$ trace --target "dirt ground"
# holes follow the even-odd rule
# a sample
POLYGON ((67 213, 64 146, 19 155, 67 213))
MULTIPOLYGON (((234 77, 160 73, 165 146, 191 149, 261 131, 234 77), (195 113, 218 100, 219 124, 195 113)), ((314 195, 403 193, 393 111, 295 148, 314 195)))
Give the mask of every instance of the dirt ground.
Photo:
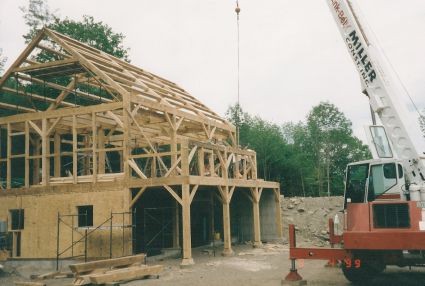
MULTIPOLYGON (((223 286, 248 286, 252 285, 271 286, 281 285, 281 280, 288 272, 290 265, 288 257, 288 246, 285 239, 282 243, 266 243, 260 248, 252 248, 251 244, 234 245, 235 255, 230 257, 222 257, 220 248, 216 249, 215 257, 212 248, 204 247, 193 249, 194 264, 191 268, 180 269, 180 258, 170 258, 159 261, 148 261, 149 265, 158 264, 164 265, 164 270, 159 279, 151 278, 124 283, 121 285, 132 286, 145 285, 150 286, 163 285, 181 286, 185 285, 192 286, 216 285, 223 286)), ((298 198, 284 199, 282 203, 282 214, 284 226, 284 232, 286 237, 288 223, 294 223, 297 227, 297 241, 299 246, 318 246, 323 247, 328 245, 327 236, 327 219, 338 213, 342 206, 342 197, 336 197, 332 198, 298 198)), ((326 261, 298 261, 299 272, 309 285, 351 285, 344 277, 340 269, 325 267, 326 261)), ((388 286, 395 285, 406 285, 425 286, 425 268, 409 268, 388 267, 384 272, 368 284, 373 286, 384 285, 388 286)), ((54 269, 42 269, 31 264, 8 270, 13 274, 0 274, 0 286, 13 286, 15 281, 29 281, 30 274, 41 274, 49 272, 54 269)), ((72 285, 72 278, 44 280, 47 286, 53 286, 72 285)))
MULTIPOLYGON (((287 274, 290 264, 288 258, 288 247, 281 244, 265 244, 263 248, 255 249, 248 245, 238 245, 234 247, 235 255, 231 257, 222 257, 217 249, 216 255, 205 253, 203 248, 194 249, 194 255, 195 265, 184 270, 179 267, 180 259, 167 259, 163 261, 152 262, 148 264, 161 264, 165 266, 164 272, 160 275, 159 279, 153 278, 129 282, 121 285, 135 286, 142 285, 150 286, 165 285, 181 286, 185 285, 192 286, 216 285, 223 286, 229 285, 236 286, 248 286, 252 285, 271 286, 281 285, 281 279, 287 274)), ((346 281, 339 268, 333 268, 325 267, 325 261, 306 261, 300 265, 299 272, 308 283, 308 285, 352 285, 346 281)), ((391 267, 369 284, 374 286, 383 285, 406 285, 425 286, 425 270, 416 267, 411 270, 391 267)), ((0 277, 0 286, 12 286, 14 281, 29 281, 29 280, 16 275, 0 277)), ((46 286, 71 285, 72 279, 57 279, 45 280, 46 286)))

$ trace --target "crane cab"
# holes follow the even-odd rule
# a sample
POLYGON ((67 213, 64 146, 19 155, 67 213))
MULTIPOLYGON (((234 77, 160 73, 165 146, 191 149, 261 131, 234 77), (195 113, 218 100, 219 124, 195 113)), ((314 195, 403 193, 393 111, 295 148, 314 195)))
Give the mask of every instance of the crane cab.
POLYGON ((396 199, 406 200, 406 197, 404 193, 406 183, 405 181, 403 168, 400 162, 394 159, 388 159, 384 160, 380 159, 375 159, 348 164, 346 171, 346 179, 344 197, 344 207, 345 209, 348 203, 362 203, 371 202, 377 200, 396 199))

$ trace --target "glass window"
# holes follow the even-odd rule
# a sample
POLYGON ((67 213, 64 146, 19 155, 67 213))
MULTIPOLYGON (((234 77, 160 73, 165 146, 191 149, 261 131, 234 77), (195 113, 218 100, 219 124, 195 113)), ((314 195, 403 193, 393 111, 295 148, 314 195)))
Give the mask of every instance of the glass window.
POLYGON ((365 198, 365 190, 368 173, 369 165, 367 164, 363 164, 359 165, 352 165, 348 167, 347 174, 346 192, 345 197, 345 206, 349 197, 352 203, 359 203, 364 202, 365 198))
POLYGON ((370 126, 370 130, 374 145, 376 150, 379 157, 380 158, 392 158, 393 154, 386 134, 385 130, 383 126, 370 126))
POLYGON ((374 165, 372 166, 370 171, 368 191, 368 201, 373 201, 377 197, 381 195, 397 184, 397 180, 396 165, 395 163, 386 163, 388 164, 374 165))

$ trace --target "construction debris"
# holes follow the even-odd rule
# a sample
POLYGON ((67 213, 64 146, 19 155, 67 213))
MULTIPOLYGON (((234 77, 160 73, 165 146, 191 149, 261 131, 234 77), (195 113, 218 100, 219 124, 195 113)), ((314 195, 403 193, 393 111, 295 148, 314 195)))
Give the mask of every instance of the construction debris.
POLYGON ((75 264, 69 266, 75 277, 73 284, 76 285, 99 284, 123 282, 140 279, 146 276, 154 275, 157 277, 163 270, 163 266, 161 265, 148 266, 144 264, 145 260, 145 254, 102 260, 88 262, 75 264))
MULTIPOLYGON (((288 230, 287 231, 288 224, 295 224, 297 232, 298 243, 309 245, 313 244, 320 247, 327 246, 329 237, 328 232, 328 218, 334 218, 336 214, 342 215, 341 211, 343 207, 343 197, 293 197, 291 198, 283 198, 281 201, 282 219, 284 227, 284 235, 287 236, 288 230)), ((338 226, 342 231, 342 225, 338 226)))

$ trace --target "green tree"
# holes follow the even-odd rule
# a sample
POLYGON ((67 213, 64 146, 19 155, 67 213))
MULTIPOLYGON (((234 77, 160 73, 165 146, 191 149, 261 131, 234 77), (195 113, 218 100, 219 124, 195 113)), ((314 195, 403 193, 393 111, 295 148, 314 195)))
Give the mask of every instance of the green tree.
POLYGON ((3 51, 0 47, 0 77, 1 75, 2 74, 4 70, 4 66, 7 60, 7 57, 3 56, 3 51))
POLYGON ((48 25, 58 18, 50 11, 47 1, 41 0, 29 0, 28 6, 21 6, 20 9, 24 14, 23 16, 25 23, 29 28, 28 34, 23 35, 26 43, 29 43, 39 30, 48 25))
POLYGON ((257 116, 252 116, 245 112, 237 105, 230 107, 226 114, 229 121, 238 126, 240 131, 240 145, 253 149, 257 152, 257 166, 259 176, 267 180, 280 181, 282 191, 289 196, 320 196, 328 192, 334 195, 342 195, 344 187, 343 183, 346 165, 351 162, 362 160, 370 158, 369 150, 359 139, 353 136, 351 122, 334 105, 325 102, 314 107, 308 115, 305 122, 292 123, 288 122, 280 126, 262 119, 257 116))
POLYGON ((353 136, 352 124, 336 106, 327 102, 323 102, 314 107, 307 117, 307 132, 305 140, 306 150, 309 154, 315 168, 317 188, 319 194, 325 193, 325 188, 327 194, 341 194, 343 187, 343 178, 346 165, 350 162, 370 158, 370 154, 367 147, 359 140, 353 136))
POLYGON ((285 147, 285 143, 279 126, 270 122, 264 120, 257 116, 254 117, 243 111, 238 104, 230 107, 226 113, 227 119, 239 128, 239 145, 255 150, 257 154, 257 160, 258 172, 261 177, 267 180, 275 180, 280 181, 279 165, 282 159, 282 151, 285 147))
POLYGON ((119 58, 129 61, 129 49, 124 47, 123 42, 125 36, 121 33, 114 32, 110 26, 101 21, 97 21, 91 16, 84 15, 81 21, 77 21, 66 18, 62 19, 54 14, 58 12, 50 12, 47 1, 41 0, 29 0, 28 7, 20 7, 24 14, 25 22, 29 29, 27 33, 23 36, 27 44, 41 28, 46 27, 68 36, 119 58))
POLYGON ((425 137, 425 115, 422 115, 425 113, 425 109, 423 112, 423 114, 421 114, 419 118, 420 126, 422 132, 424 137, 425 137))

